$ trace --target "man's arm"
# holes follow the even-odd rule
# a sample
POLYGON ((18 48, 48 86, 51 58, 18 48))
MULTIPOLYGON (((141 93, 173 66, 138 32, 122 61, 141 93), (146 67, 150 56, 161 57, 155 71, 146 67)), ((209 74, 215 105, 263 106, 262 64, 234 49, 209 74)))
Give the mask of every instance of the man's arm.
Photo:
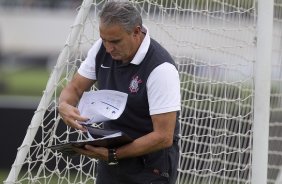
MULTIPOLYGON (((173 141, 174 131, 176 124, 176 112, 169 112, 167 113, 152 115, 153 126, 153 130, 152 132, 141 137, 128 144, 123 146, 116 149, 117 159, 121 159, 126 158, 140 156, 146 154, 168 147, 172 145, 173 141)), ((93 158, 100 159, 107 161, 108 159, 108 149, 101 147, 94 147, 90 145, 86 145, 83 149, 78 148, 74 148, 77 152, 93 158)))
POLYGON ((89 90, 94 83, 95 81, 84 77, 77 73, 78 74, 75 74, 73 78, 68 84, 62 91, 59 98, 59 112, 64 122, 68 125, 74 128, 79 129, 84 131, 85 129, 84 127, 80 125, 77 121, 85 121, 88 119, 85 117, 81 117, 77 107, 76 107, 84 91, 85 91, 89 90))
POLYGON ((169 147, 173 144, 174 131, 176 124, 176 112, 169 112, 167 113, 152 115, 153 128, 152 132, 137 139, 133 142, 117 149, 117 155, 118 159, 129 157, 134 157, 139 156, 165 148, 169 147))

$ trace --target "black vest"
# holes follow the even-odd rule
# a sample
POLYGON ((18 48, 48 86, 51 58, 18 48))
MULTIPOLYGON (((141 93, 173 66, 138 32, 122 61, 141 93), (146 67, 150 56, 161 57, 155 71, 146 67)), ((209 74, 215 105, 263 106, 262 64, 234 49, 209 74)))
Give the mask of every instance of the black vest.
MULTIPOLYGON (((113 60, 110 54, 106 53, 106 48, 102 45, 97 54, 96 59, 96 73, 98 85, 97 85, 99 89, 104 89, 115 90, 127 93, 128 95, 128 99, 125 110, 121 116, 116 120, 104 123, 104 127, 114 129, 121 130, 133 138, 138 138, 153 131, 152 121, 149 112, 149 106, 147 96, 147 91, 146 86, 147 80, 150 74, 156 67, 165 62, 175 64, 169 53, 159 44, 155 40, 151 39, 151 43, 148 51, 142 62, 138 65, 128 63, 123 65, 121 61, 113 60)), ((176 125, 175 135, 178 135, 179 129, 178 121, 176 125)))

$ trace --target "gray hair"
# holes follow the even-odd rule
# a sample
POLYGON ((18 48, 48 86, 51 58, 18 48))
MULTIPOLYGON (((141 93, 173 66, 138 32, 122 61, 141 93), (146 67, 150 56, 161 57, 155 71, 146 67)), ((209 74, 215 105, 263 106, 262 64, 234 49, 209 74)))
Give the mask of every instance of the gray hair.
POLYGON ((142 27, 142 18, 139 12, 131 3, 122 1, 112 1, 105 3, 105 4, 102 10, 99 15, 100 18, 100 22, 106 25, 113 25, 117 24, 122 26, 128 33, 132 32, 135 27, 138 26, 142 27))

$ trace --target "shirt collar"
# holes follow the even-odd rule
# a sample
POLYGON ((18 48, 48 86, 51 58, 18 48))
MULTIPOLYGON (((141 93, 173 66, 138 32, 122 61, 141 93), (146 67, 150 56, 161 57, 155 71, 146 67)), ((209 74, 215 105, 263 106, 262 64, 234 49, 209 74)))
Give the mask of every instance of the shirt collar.
POLYGON ((144 31, 141 31, 146 33, 144 38, 133 59, 130 63, 133 64, 138 65, 142 62, 145 57, 146 53, 147 54, 150 44, 150 40, 149 31, 147 27, 143 25, 143 27, 144 31))

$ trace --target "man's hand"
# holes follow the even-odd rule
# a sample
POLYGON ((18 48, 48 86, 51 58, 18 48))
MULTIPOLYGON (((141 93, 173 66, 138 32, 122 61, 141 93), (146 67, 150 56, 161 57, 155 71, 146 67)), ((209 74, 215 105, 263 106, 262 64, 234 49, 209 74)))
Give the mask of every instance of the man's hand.
POLYGON ((108 161, 108 149, 103 147, 95 147, 90 145, 86 145, 84 146, 86 147, 82 148, 73 147, 73 151, 74 150, 78 153, 89 157, 102 160, 107 161, 108 161))
POLYGON ((88 118, 86 117, 82 117, 79 112, 79 111, 76 107, 84 91, 85 91, 89 90, 94 83, 96 81, 84 77, 77 73, 76 73, 72 79, 62 91, 59 98, 59 105, 58 109, 61 116, 64 122, 71 127, 77 129, 84 131, 86 131, 86 130, 83 126, 78 123, 80 122, 84 122, 88 120, 88 118))
POLYGON ((71 127, 77 129, 84 131, 88 130, 78 122, 83 122, 88 120, 88 118, 80 116, 79 110, 75 107, 66 103, 62 102, 60 104, 58 109, 60 114, 62 118, 65 123, 66 124, 71 127))

